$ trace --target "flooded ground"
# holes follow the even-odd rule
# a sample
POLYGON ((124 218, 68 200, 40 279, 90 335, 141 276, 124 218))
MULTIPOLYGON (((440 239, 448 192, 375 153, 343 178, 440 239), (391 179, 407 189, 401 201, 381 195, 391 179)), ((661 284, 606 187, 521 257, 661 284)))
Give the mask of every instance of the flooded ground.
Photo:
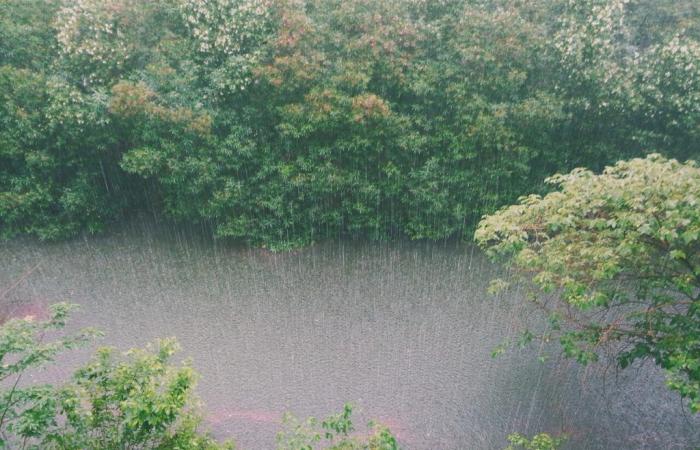
MULTIPOLYGON (((0 286, 18 285, 2 299, 4 310, 16 315, 39 314, 49 304, 66 299, 83 305, 72 326, 93 325, 107 332, 104 342, 122 348, 141 346, 159 337, 176 336, 183 348, 182 358, 191 357, 201 376, 198 391, 204 402, 209 425, 219 437, 232 436, 243 450, 273 448, 282 413, 322 416, 339 411, 345 401, 357 405, 359 423, 374 418, 390 426, 406 449, 499 449, 509 432, 569 432, 571 449, 689 449, 700 442, 700 424, 663 385, 663 377, 651 366, 616 373, 601 367, 587 370, 553 357, 546 365, 537 361, 538 348, 512 352, 493 360, 491 349, 517 332, 528 312, 516 294, 496 300, 484 292, 496 270, 475 247, 454 242, 428 243, 377 243, 342 241, 319 244, 303 250, 278 254, 226 245, 201 238, 201 234, 146 224, 135 224, 105 236, 49 245, 21 239, 1 244, 0 286)), ((88 353, 79 352, 61 361, 61 368, 39 376, 60 379, 88 353)))

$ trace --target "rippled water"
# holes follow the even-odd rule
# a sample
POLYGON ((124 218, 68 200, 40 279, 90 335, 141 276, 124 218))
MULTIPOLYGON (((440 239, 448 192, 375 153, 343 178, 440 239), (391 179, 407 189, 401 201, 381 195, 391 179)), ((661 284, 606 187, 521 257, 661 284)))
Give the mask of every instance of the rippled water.
MULTIPOLYGON (((678 398, 664 389, 662 376, 652 367, 635 368, 618 375, 600 368, 585 370, 569 362, 554 359, 545 365, 535 360, 538 349, 512 352, 493 360, 490 351, 504 339, 514 334, 528 312, 515 297, 492 299, 484 291, 495 270, 475 247, 457 243, 361 243, 341 240, 290 253, 274 254, 264 251, 232 247, 197 237, 202 234, 149 225, 136 224, 105 236, 51 245, 20 239, 0 245, 0 286, 9 286, 31 267, 40 265, 3 299, 5 308, 21 315, 65 298, 82 305, 74 326, 95 325, 107 333, 105 341, 120 348, 140 346, 158 337, 176 336, 202 376, 198 390, 205 403, 209 424, 218 436, 233 436, 242 449, 272 448, 282 412, 320 416, 339 411, 346 400, 359 406, 358 422, 374 418, 390 426, 407 449, 495 449, 503 447, 509 432, 565 431, 571 434, 571 449, 690 449, 700 442, 700 421, 682 408, 678 398)), ((80 353, 62 363, 67 371, 86 355, 80 353)), ((47 377, 64 376, 54 370, 47 377)))

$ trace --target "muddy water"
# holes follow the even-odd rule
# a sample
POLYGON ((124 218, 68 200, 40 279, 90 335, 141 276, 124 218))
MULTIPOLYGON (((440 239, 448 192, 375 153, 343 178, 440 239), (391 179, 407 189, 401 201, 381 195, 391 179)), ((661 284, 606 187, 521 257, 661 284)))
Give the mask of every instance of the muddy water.
MULTIPOLYGON (((535 360, 541 349, 522 350, 492 360, 491 350, 504 339, 514 335, 529 314, 516 294, 496 300, 485 295, 485 287, 496 271, 475 248, 454 242, 434 243, 364 243, 341 241, 321 244, 297 252, 278 254, 228 246, 197 237, 200 233, 136 224, 105 236, 52 245, 19 239, 0 245, 0 286, 9 286, 35 265, 40 265, 0 302, 16 315, 38 314, 50 303, 66 299, 82 305, 73 326, 94 325, 106 332, 105 342, 121 348, 143 345, 159 337, 175 336, 202 376, 198 389, 205 405, 209 425, 218 436, 233 436, 242 449, 273 448, 282 412, 320 416, 338 411, 347 400, 358 406, 357 422, 376 419, 390 426, 407 449, 502 449, 508 432, 565 431, 571 435, 571 449, 692 448, 700 442, 699 421, 681 408, 678 398, 664 389, 662 376, 652 367, 635 368, 619 375, 601 368, 587 370, 552 357, 546 365, 535 360)), ((87 354, 79 352, 42 377, 61 378, 87 354)))

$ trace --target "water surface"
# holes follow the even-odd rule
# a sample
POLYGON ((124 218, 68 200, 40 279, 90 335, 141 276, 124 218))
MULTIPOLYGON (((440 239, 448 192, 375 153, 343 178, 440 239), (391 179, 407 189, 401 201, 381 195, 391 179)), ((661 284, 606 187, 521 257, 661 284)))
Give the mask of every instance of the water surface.
MULTIPOLYGON (((569 432, 572 449, 686 449, 700 443, 699 420, 681 407, 679 399, 663 387, 663 377, 651 366, 616 373, 602 368, 583 369, 570 362, 553 359, 545 365, 537 361, 538 348, 512 352, 494 360, 491 349, 517 331, 529 313, 515 293, 497 300, 486 295, 485 288, 496 270, 475 247, 454 242, 428 243, 375 243, 344 241, 324 243, 296 252, 278 254, 226 245, 201 238, 202 234, 149 224, 134 224, 109 235, 56 244, 17 240, 1 245, 0 286, 8 286, 37 264, 38 268, 1 301, 18 315, 66 298, 83 306, 73 325, 95 325, 106 332, 105 342, 120 348, 142 346, 158 337, 175 336, 202 376, 197 389, 205 404, 209 425, 218 436, 233 436, 242 449, 272 449, 282 413, 322 416, 339 411, 347 400, 358 406, 357 422, 376 419, 389 425, 406 449, 496 449, 504 447, 508 432, 569 432)), ((65 374, 86 355, 80 352, 62 362, 65 374)), ((47 377, 64 376, 54 370, 47 377)))

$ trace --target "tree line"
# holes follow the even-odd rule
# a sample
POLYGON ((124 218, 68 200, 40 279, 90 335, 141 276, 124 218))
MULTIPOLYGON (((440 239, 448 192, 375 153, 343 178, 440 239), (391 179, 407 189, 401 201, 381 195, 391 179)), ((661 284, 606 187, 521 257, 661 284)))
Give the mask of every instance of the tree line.
POLYGON ((654 152, 683 160, 698 155, 700 126, 700 7, 693 0, 543 0, 539 1, 421 0, 218 0, 203 2, 192 0, 5 0, 0 11, 0 233, 5 237, 24 233, 52 240, 104 229, 106 225, 145 210, 179 222, 208 224, 212 234, 278 250, 338 235, 424 238, 469 237, 480 217, 528 192, 546 193, 545 176, 582 166, 597 170, 618 160, 654 152))

